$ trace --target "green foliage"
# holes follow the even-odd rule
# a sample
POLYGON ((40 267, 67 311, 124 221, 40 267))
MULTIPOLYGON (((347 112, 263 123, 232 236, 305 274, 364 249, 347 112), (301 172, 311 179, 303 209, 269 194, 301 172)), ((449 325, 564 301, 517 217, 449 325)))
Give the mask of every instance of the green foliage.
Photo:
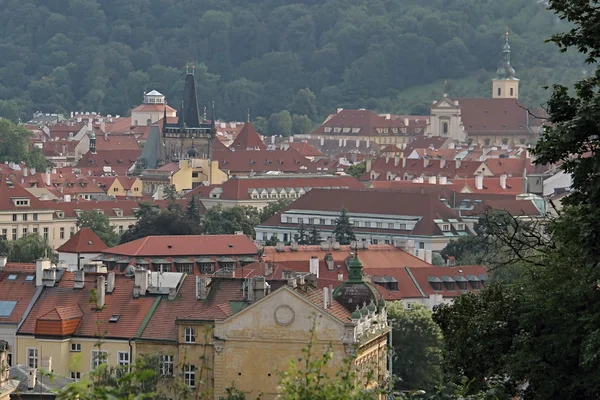
POLYGON ((269 202, 265 207, 260 210, 260 223, 263 223, 273 216, 281 211, 290 204, 291 204, 292 200, 290 199, 279 199, 274 202, 269 202))
POLYGON ((292 119, 290 114, 288 110, 284 110, 277 113, 272 114, 269 118, 268 123, 268 135, 273 136, 278 135, 287 137, 291 135, 292 131, 292 119))
POLYGON ((52 247, 39 234, 33 233, 23 236, 15 241, 9 242, 5 242, 4 250, 8 249, 8 261, 13 262, 32 263, 41 258, 49 257, 55 264, 57 261, 57 256, 53 251, 52 247))
POLYGON ((365 173, 366 169, 366 163, 364 162, 360 162, 362 163, 358 163, 354 164, 347 168, 346 172, 347 174, 352 176, 357 179, 358 179, 365 173))
POLYGON ((321 233, 317 226, 315 225, 314 225, 310 227, 308 235, 308 244, 311 245, 317 245, 321 244, 322 239, 321 237, 321 233))
POLYGON ((36 148, 29 150, 29 140, 31 133, 21 125, 15 125, 9 119, 0 118, 0 162, 10 162, 19 163, 24 162, 28 167, 35 168, 39 171, 44 170, 51 165, 42 154, 40 150, 36 148))
POLYGON ((336 241, 343 245, 348 245, 351 241, 356 240, 356 238, 353 230, 353 226, 351 222, 346 208, 342 208, 338 217, 335 221, 335 226, 333 234, 336 241))
POLYGON ((292 117, 292 134, 296 135, 297 134, 307 134, 311 132, 313 124, 310 118, 306 115, 300 115, 294 114, 292 117))
POLYGON ((264 245, 267 246, 276 246, 279 241, 278 237, 274 234, 267 240, 266 240, 264 245))
POLYGON ((103 213, 96 211, 82 211, 78 217, 76 224, 78 228, 88 228, 95 232, 107 246, 111 247, 117 244, 119 240, 119 236, 110 222, 109 218, 103 213))
POLYGON ((167 209, 162 210, 158 207, 149 203, 139 202, 140 209, 136 213, 137 221, 135 225, 129 226, 128 230, 124 232, 119 243, 124 243, 151 235, 196 235, 202 233, 201 227, 196 220, 188 218, 187 210, 183 211, 177 202, 169 202, 167 209))
POLYGON ((413 303, 411 309, 405 309, 403 303, 398 301, 387 304, 388 319, 393 320, 392 324, 393 330, 392 336, 393 354, 393 374, 397 379, 395 385, 397 389, 408 390, 424 390, 428 393, 437 386, 441 385, 442 344, 442 335, 441 330, 432 319, 432 313, 423 306, 417 303, 413 303))
POLYGON ((433 253, 432 254, 432 265, 440 266, 445 265, 444 259, 439 253, 435 252, 433 253))
POLYGON ((294 240, 300 245, 304 245, 308 244, 308 239, 309 239, 307 231, 307 228, 304 223, 300 223, 299 227, 298 228, 297 234, 294 234, 294 240))
POLYGON ((260 213, 256 208, 249 206, 237 206, 230 208, 225 208, 220 204, 213 207, 206 212, 202 219, 202 233, 207 234, 233 234, 239 230, 244 234, 255 238, 255 226, 260 223, 260 213))
POLYGON ((199 209, 198 200, 194 197, 196 196, 192 196, 189 201, 187 206, 186 213, 186 217, 192 222, 196 224, 200 225, 201 221, 201 217, 199 209))

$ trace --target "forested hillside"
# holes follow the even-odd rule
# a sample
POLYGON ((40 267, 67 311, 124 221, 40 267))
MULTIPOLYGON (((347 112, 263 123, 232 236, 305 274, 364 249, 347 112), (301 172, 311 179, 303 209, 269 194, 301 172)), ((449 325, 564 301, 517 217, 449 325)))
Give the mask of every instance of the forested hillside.
POLYGON ((488 95, 491 79, 500 59, 503 35, 507 26, 510 30, 513 64, 521 81, 521 98, 532 106, 541 103, 548 96, 541 87, 556 82, 571 83, 585 73, 580 57, 575 54, 559 55, 555 45, 543 43, 552 33, 568 27, 536 0, 307 0, 297 2, 277 0, 0 0, 0 115, 11 119, 28 118, 31 112, 92 111, 124 115, 134 105, 140 104, 144 90, 156 89, 166 94, 171 105, 178 104, 183 82, 183 66, 195 62, 201 107, 215 99, 218 117, 245 120, 249 108, 254 119, 287 109, 293 114, 308 115, 314 122, 337 107, 363 107, 388 111, 421 113, 427 111, 427 104, 442 92, 444 80, 449 80, 450 93, 456 96, 488 95))

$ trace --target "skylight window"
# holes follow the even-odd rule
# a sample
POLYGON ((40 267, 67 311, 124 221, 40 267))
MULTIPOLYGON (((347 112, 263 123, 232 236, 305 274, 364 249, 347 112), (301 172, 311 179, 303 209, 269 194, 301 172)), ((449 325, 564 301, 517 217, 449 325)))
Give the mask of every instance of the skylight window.
POLYGON ((10 274, 9 276, 8 274, 7 280, 12 281, 16 280, 17 279, 17 275, 15 274, 10 274))
POLYGON ((109 320, 109 322, 114 323, 115 323, 120 319, 121 315, 119 314, 114 314, 114 316, 113 314, 109 320))
POLYGON ((0 301, 0 317, 10 317, 17 303, 17 301, 0 301))
POLYGON ((28 275, 27 277, 26 275, 25 281, 30 282, 34 280, 34 276, 32 275, 28 275))

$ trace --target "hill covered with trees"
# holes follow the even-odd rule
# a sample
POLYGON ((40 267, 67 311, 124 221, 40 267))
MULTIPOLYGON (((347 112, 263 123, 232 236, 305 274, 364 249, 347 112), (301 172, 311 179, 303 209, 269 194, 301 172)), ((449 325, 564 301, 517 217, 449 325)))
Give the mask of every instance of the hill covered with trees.
POLYGON ((268 117, 283 110, 318 121, 337 107, 362 107, 396 112, 423 113, 432 99, 441 94, 446 79, 452 96, 488 95, 491 80, 500 58, 505 29, 510 28, 513 64, 521 81, 521 97, 527 104, 538 105, 550 95, 541 88, 554 82, 570 84, 586 73, 580 55, 574 54, 560 55, 555 45, 544 43, 554 32, 567 30, 568 26, 536 0, 305 0, 296 2, 279 0, 0 0, 0 116, 14 120, 27 119, 34 110, 49 112, 88 111, 125 115, 131 107, 140 103, 144 91, 156 89, 165 94, 171 105, 178 105, 183 85, 183 66, 195 63, 201 107, 215 100, 218 118, 245 120, 249 108, 253 118, 268 117))

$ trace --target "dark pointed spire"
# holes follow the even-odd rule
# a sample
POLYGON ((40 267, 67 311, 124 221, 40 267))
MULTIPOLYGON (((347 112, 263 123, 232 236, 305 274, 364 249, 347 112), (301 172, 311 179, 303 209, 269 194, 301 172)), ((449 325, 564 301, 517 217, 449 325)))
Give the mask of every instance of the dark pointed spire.
POLYGON ((178 121, 178 125, 181 131, 183 131, 185 127, 186 123, 185 122, 185 104, 183 99, 181 102, 181 104, 180 111, 178 121))
POLYGON ((507 27, 505 34, 505 43, 503 47, 503 52, 502 63, 501 67, 497 70, 497 74, 499 79, 509 79, 514 77, 516 71, 512 67, 510 63, 510 53, 509 36, 509 32, 507 27))
POLYGON ((167 103, 165 102, 163 114, 163 118, 162 133, 164 133, 166 132, 167 118, 167 103))
POLYGON ((214 136, 216 136, 216 126, 215 107, 215 103, 213 99, 212 104, 212 114, 211 119, 212 117, 211 124, 211 134, 214 136))
POLYGON ((193 72, 193 68, 186 67, 187 71, 185 81, 183 95, 183 100, 185 108, 183 112, 185 125, 190 128, 200 128, 200 118, 195 83, 195 78, 193 72))

